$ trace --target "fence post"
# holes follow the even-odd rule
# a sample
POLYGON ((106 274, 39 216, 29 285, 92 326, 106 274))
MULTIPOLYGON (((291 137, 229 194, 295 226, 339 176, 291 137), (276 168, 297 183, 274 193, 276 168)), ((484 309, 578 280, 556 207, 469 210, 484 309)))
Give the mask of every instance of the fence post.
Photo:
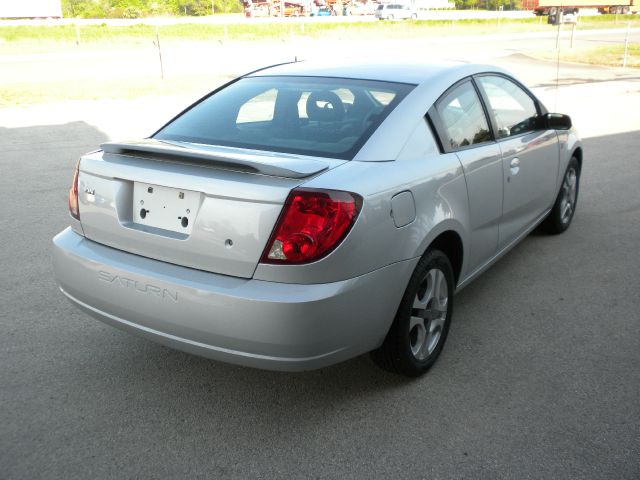
POLYGON ((574 46, 574 39, 577 26, 577 18, 576 21, 573 25, 572 28, 572 30, 570 44, 570 48, 573 48, 574 46))
POLYGON ((628 21, 627 26, 627 30, 625 38, 624 51, 623 61, 622 68, 626 68, 627 61, 628 55, 628 51, 629 37, 630 33, 631 21, 628 21))
POLYGON ((155 31, 156 40, 154 43, 156 46, 158 50, 159 59, 161 74, 161 79, 164 79, 163 61, 162 56, 161 47, 159 37, 159 28, 157 24, 156 27, 156 33, 155 31))

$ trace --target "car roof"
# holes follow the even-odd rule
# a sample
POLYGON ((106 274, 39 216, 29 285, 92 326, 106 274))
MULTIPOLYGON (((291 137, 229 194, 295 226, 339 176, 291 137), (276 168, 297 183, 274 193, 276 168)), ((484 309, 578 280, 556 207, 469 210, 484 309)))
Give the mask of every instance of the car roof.
POLYGON ((254 72, 248 76, 299 76, 345 78, 405 83, 417 85, 388 116, 371 136, 354 158, 357 161, 386 161, 396 159, 416 128, 424 129, 424 118, 427 111, 446 90, 461 79, 480 73, 492 72, 514 76, 505 70, 495 66, 457 62, 425 62, 384 60, 380 61, 333 61, 307 61, 282 64, 254 72))
POLYGON ((402 61, 337 61, 304 61, 288 63, 266 68, 249 75, 252 76, 310 76, 361 79, 406 83, 419 85, 432 82, 435 78, 442 79, 447 78, 454 82, 456 78, 461 78, 481 72, 495 72, 508 73, 494 66, 448 61, 426 62, 402 61))

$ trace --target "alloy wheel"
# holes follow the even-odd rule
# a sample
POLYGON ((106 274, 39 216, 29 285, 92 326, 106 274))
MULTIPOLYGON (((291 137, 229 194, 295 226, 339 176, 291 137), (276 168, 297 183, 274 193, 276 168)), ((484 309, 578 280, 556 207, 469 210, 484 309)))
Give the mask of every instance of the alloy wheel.
POLYGON ((577 193, 577 172, 575 168, 571 166, 567 171, 564 178, 562 187, 563 193, 560 208, 560 217, 563 224, 568 223, 570 220, 574 211, 577 193))
POLYGON ((411 351, 415 358, 419 360, 424 360, 435 350, 442 335, 444 325, 447 315, 449 293, 446 279, 444 273, 440 270, 435 268, 428 271, 421 283, 414 299, 409 328, 409 336, 411 351))

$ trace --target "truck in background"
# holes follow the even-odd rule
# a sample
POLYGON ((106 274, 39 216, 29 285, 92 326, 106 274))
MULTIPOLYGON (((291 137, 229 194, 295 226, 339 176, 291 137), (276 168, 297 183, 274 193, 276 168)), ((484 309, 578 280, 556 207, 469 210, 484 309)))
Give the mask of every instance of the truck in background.
POLYGON ((600 13, 607 14, 620 14, 637 13, 640 9, 640 0, 544 0, 523 0, 522 4, 522 8, 526 10, 531 10, 537 15, 555 15, 561 11, 568 13, 577 13, 580 8, 597 9, 600 13))
POLYGON ((31 19, 62 18, 61 0, 0 0, 0 18, 11 19, 31 19))

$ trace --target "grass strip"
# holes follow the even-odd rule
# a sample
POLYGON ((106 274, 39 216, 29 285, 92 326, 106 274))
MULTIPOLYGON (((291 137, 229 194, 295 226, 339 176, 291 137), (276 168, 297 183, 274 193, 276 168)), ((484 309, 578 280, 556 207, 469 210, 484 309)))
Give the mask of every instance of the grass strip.
MULTIPOLYGON (((340 23, 326 22, 290 23, 277 22, 269 23, 243 23, 223 25, 215 24, 177 24, 157 27, 161 38, 176 40, 227 40, 250 41, 285 39, 293 34, 317 38, 335 38, 339 39, 358 38, 410 38, 418 36, 477 35, 493 33, 509 33, 549 31, 555 27, 546 24, 546 17, 523 19, 481 19, 394 21, 340 23)), ((54 25, 50 26, 0 26, 0 43, 6 47, 27 43, 76 43, 76 25, 54 25)), ((81 43, 126 43, 136 39, 146 39, 155 37, 156 26, 141 24, 125 26, 110 26, 105 23, 100 25, 80 25, 81 43)), ((578 29, 625 28, 629 20, 633 27, 640 27, 640 18, 629 15, 605 15, 581 18, 578 29)))
MULTIPOLYGON (((605 66, 620 67, 623 65, 624 51, 624 45, 606 45, 608 46, 590 47, 576 47, 572 49, 564 49, 560 51, 560 60, 564 62, 580 63, 605 66)), ((640 68, 640 43, 630 43, 628 46, 626 67, 633 68, 640 68)), ((555 61, 557 58, 557 53, 543 51, 535 54, 536 57, 547 60, 555 61)))

